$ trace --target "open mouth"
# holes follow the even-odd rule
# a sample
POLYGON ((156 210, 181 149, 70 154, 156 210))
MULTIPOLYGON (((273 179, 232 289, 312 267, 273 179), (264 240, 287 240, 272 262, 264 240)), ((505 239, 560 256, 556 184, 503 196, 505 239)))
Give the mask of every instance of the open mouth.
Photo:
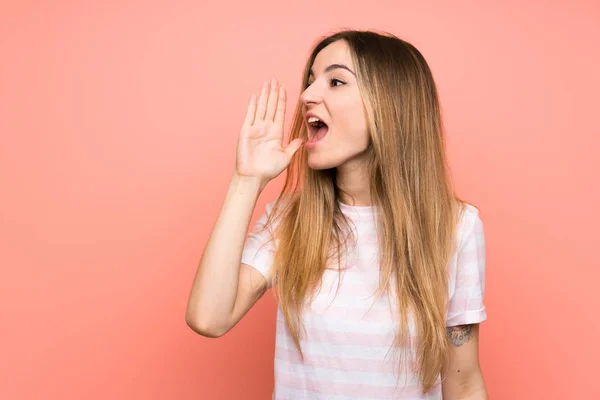
POLYGON ((328 125, 316 117, 310 117, 308 120, 308 142, 316 142, 322 139, 327 134, 328 130, 328 125))

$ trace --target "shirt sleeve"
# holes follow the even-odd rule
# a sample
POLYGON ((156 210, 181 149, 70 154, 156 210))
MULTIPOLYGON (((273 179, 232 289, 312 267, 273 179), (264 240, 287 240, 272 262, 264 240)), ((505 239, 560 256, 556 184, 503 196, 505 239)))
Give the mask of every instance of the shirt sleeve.
POLYGON ((272 236, 272 227, 264 229, 271 210, 274 203, 269 203, 265 208, 264 212, 256 222, 247 237, 243 248, 241 262, 254 268, 264 276, 267 282, 267 288, 271 288, 271 279, 270 272, 275 251, 275 243, 271 240, 272 236))
POLYGON ((463 225, 463 233, 456 259, 455 268, 450 270, 450 298, 446 324, 448 327, 467 324, 480 323, 487 319, 486 308, 484 304, 485 269, 486 259, 486 254, 483 224, 481 220, 477 209, 473 208, 467 213, 468 217, 463 225))

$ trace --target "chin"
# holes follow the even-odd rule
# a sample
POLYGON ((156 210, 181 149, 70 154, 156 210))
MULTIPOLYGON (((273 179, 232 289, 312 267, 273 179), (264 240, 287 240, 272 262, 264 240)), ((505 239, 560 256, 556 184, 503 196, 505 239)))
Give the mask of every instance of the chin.
POLYGON ((308 167, 314 170, 325 170, 334 168, 338 167, 336 163, 332 162, 332 160, 327 160, 319 159, 319 157, 315 157, 314 155, 309 155, 307 161, 307 163, 308 167))
POLYGON ((332 168, 330 167, 329 166, 315 163, 311 163, 309 162, 307 166, 313 170, 324 170, 332 168))
POLYGON ((333 157, 328 153, 329 157, 323 157, 323 154, 318 155, 316 154, 309 154, 307 160, 307 166, 314 170, 324 170, 335 169, 346 163, 348 161, 347 157, 339 158, 341 157, 333 157))

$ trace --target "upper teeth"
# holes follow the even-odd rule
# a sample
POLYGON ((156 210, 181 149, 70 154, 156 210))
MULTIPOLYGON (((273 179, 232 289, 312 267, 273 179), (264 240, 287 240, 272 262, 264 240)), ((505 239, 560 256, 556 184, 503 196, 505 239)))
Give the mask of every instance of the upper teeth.
POLYGON ((315 117, 309 117, 308 122, 309 123, 321 122, 319 118, 315 117))

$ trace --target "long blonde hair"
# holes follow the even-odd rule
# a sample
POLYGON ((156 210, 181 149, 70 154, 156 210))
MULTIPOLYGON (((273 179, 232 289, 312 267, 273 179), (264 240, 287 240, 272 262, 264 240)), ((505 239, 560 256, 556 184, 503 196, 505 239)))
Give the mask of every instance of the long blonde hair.
MULTIPOLYGON (((433 387, 447 359, 448 344, 446 336, 447 288, 448 282, 447 267, 455 247, 455 230, 463 202, 455 195, 447 164, 438 93, 429 67, 421 53, 412 45, 390 34, 381 34, 371 31, 345 30, 322 39, 315 47, 307 62, 302 79, 302 88, 307 87, 309 72, 317 54, 328 45, 338 40, 346 40, 355 65, 359 89, 365 105, 371 143, 367 152, 370 171, 372 205, 377 207, 380 269, 379 295, 389 290, 391 283, 396 290, 400 327, 394 347, 402 350, 406 362, 408 351, 415 355, 409 362, 425 394, 433 387), (413 344, 408 326, 413 323, 417 339, 413 344)), ((277 220, 273 233, 277 245, 272 268, 273 287, 289 331, 302 358, 300 343, 301 315, 303 308, 319 286, 324 272, 335 257, 339 262, 345 248, 345 234, 348 223, 339 206, 340 190, 336 184, 336 170, 314 170, 306 166, 306 153, 302 147, 295 155, 288 169, 284 186, 273 208, 267 226, 277 220)), ((289 140, 306 137, 307 133, 303 113, 303 104, 299 101, 294 114, 289 140)))

